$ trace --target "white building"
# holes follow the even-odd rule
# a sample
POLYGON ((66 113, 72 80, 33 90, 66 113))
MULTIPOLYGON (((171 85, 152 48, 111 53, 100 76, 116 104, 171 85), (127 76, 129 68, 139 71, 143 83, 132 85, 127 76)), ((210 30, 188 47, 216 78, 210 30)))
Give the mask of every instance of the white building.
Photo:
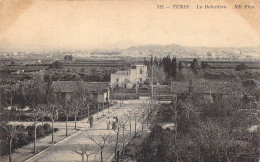
POLYGON ((147 68, 147 66, 145 65, 134 65, 130 70, 126 71, 118 71, 114 74, 111 74, 111 80, 110 85, 111 83, 111 88, 121 87, 122 88, 131 89, 134 85, 139 84, 143 84, 148 77, 147 68))

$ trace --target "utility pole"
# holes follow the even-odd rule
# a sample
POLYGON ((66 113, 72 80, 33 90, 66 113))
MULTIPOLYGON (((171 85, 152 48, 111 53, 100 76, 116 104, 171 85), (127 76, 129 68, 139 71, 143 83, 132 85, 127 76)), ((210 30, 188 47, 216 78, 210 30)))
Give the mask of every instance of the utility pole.
MULTIPOLYGON (((151 79, 152 77, 151 86, 151 100, 152 110, 153 108, 153 62, 151 62, 151 79)), ((152 56, 153 58, 153 55, 152 56)))

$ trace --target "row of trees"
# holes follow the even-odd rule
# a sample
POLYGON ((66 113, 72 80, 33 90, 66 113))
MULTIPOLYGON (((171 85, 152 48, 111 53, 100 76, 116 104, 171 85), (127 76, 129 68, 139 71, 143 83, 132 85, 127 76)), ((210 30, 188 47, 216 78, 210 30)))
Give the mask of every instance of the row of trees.
POLYGON ((80 80, 96 82, 103 81, 101 82, 106 82, 110 81, 110 77, 111 73, 114 73, 119 70, 123 70, 125 68, 117 68, 111 67, 107 68, 101 67, 92 68, 86 67, 87 68, 69 69, 50 69, 47 71, 46 72, 44 77, 45 81, 55 81, 59 80, 70 81, 76 81, 80 80))
POLYGON ((238 160, 243 161, 253 159, 257 159, 259 155, 259 132, 249 132, 248 129, 251 125, 257 125, 257 118, 253 114, 244 112, 243 109, 249 109, 249 105, 233 96, 225 97, 216 101, 215 103, 203 103, 203 95, 199 94, 189 93, 185 99, 173 102, 170 106, 175 113, 172 116, 175 122, 175 129, 162 129, 161 124, 157 122, 154 122, 152 132, 150 136, 149 141, 145 141, 141 147, 142 151, 136 158, 141 161, 167 161, 171 160, 178 161, 212 161, 213 159, 217 161, 234 161, 238 160))
MULTIPOLYGON (((127 135, 126 137, 126 131, 129 131, 129 144, 131 141, 132 137, 135 137, 137 133, 137 123, 139 120, 142 124, 142 132, 143 130, 143 125, 149 116, 148 114, 151 113, 151 107, 150 103, 144 102, 138 109, 128 110, 124 113, 124 119, 118 121, 116 125, 116 128, 112 130, 116 133, 114 139, 111 133, 107 134, 102 134, 94 136, 94 135, 87 134, 86 137, 87 138, 94 142, 99 148, 100 152, 100 161, 102 162, 104 161, 103 154, 104 149, 108 146, 115 142, 114 151, 114 156, 117 160, 118 159, 120 155, 119 154, 118 148, 121 143, 122 149, 123 156, 124 155, 126 144, 127 135), (134 129, 133 131, 132 125, 134 121, 134 129)), ((72 147, 72 151, 79 155, 81 158, 82 162, 84 161, 86 156, 87 161, 89 161, 89 156, 91 155, 95 155, 98 153, 94 151, 94 147, 91 147, 89 143, 85 143, 87 144, 80 144, 76 147, 72 147)))
MULTIPOLYGON (((157 58, 157 57, 152 58, 151 56, 150 61, 148 61, 144 60, 144 64, 148 66, 148 67, 153 66, 162 67, 165 73, 167 73, 169 77, 171 77, 175 78, 177 75, 177 61, 176 57, 173 57, 171 60, 170 56, 166 56, 168 57, 159 58, 159 62, 157 58)), ((179 70, 182 70, 182 65, 183 64, 179 63, 179 70)))
MULTIPOLYGON (((181 61, 180 60, 178 64, 177 62, 177 58, 175 57, 171 58, 170 56, 165 56, 167 57, 159 58, 159 62, 157 58, 157 57, 152 58, 151 56, 150 61, 148 61, 144 59, 144 64, 147 65, 150 69, 150 71, 152 67, 150 66, 155 66, 156 68, 154 69, 162 68, 163 70, 167 75, 168 80, 170 78, 178 79, 177 78, 177 77, 180 78, 182 77, 178 77, 183 75, 183 62, 181 61)), ((194 74, 198 74, 200 68, 198 62, 198 61, 195 57, 191 62, 190 69, 194 74)), ((157 77, 155 78, 159 78, 161 77, 157 77)))
MULTIPOLYGON (((82 111, 87 111, 88 117, 90 116, 90 104, 93 103, 88 94, 88 90, 82 90, 82 87, 78 87, 72 95, 69 101, 65 102, 61 93, 54 93, 50 85, 42 80, 35 79, 33 80, 26 80, 22 82, 17 82, 13 84, 7 84, 1 86, 1 98, 4 103, 3 105, 13 107, 17 105, 17 107, 22 108, 18 105, 25 105, 31 108, 30 112, 26 112, 27 119, 33 123, 34 131, 34 147, 33 152, 36 153, 37 130, 37 125, 41 122, 44 124, 46 117, 51 120, 52 136, 51 142, 54 143, 54 127, 55 122, 58 118, 59 113, 66 115, 66 137, 68 134, 68 129, 67 125, 68 119, 71 115, 74 115, 75 123, 75 129, 77 129, 77 120, 78 114, 82 111)), ((10 125, 9 121, 19 120, 19 117, 21 117, 21 111, 16 111, 15 109, 11 111, 4 111, 1 115, 1 127, 7 130, 7 134, 6 139, 9 143, 10 150, 9 154, 11 162, 12 142, 13 138, 19 134, 20 130, 15 126, 10 125), (7 117, 7 114, 11 114, 7 117)))

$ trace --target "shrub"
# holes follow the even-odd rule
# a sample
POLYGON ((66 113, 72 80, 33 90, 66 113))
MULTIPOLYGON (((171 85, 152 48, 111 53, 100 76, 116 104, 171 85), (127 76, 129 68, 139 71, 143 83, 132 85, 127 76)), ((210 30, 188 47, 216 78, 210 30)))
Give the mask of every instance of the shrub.
POLYGON ((6 130, 2 127, 0 127, 0 140, 5 140, 7 138, 7 134, 6 130))
POLYGON ((238 71, 247 70, 248 68, 248 66, 247 65, 243 63, 244 64, 240 64, 236 66, 235 70, 238 71))
POLYGON ((24 130, 25 128, 25 126, 23 125, 19 125, 15 127, 20 130, 24 130))
POLYGON ((47 134, 51 132, 51 128, 50 124, 46 123, 43 125, 43 127, 46 135, 47 134))
POLYGON ((30 140, 33 139, 34 139, 34 126, 28 126, 26 129, 28 133, 28 136, 30 140))
POLYGON ((34 130, 28 130, 28 134, 29 140, 35 139, 34 138, 34 130))
POLYGON ((206 62, 202 62, 201 64, 201 68, 204 69, 205 69, 209 67, 209 64, 206 62))
POLYGON ((1 140, 0 141, 0 155, 4 155, 8 153, 9 151, 9 146, 7 141, 1 140))
MULTIPOLYGON (((25 129, 23 125, 20 125, 16 127, 22 127, 20 130, 25 132, 21 132, 16 135, 12 140, 12 151, 16 149, 24 146, 34 141, 34 126, 29 126, 25 129)), ((50 134, 52 130, 50 126, 50 124, 46 123, 47 124, 37 126, 36 130, 37 134, 37 137, 45 137, 45 136, 50 134)), ((9 153, 9 144, 6 138, 2 139, 4 140, 0 140, 0 155, 4 155, 9 153)), ((7 135, 3 135, 4 133, 4 131, 0 129, 1 137, 2 138, 7 135)), ((54 132, 58 131, 58 128, 54 128, 54 132)))
POLYGON ((43 126, 42 125, 38 125, 36 129, 37 137, 41 137, 45 135, 45 131, 43 126))
POLYGON ((17 146, 20 147, 21 147, 28 144, 29 143, 28 136, 26 133, 20 133, 17 135, 18 139, 17 146))
POLYGON ((18 143, 19 140, 17 136, 14 136, 12 140, 12 153, 17 147, 18 149, 19 144, 18 146, 18 143))

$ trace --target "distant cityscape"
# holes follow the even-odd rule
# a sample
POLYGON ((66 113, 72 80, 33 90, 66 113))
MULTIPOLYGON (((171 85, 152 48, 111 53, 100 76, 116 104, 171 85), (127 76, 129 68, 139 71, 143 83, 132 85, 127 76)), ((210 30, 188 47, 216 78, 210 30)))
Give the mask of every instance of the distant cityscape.
POLYGON ((178 45, 173 44, 171 45, 162 46, 160 45, 152 45, 136 46, 125 49, 103 50, 98 49, 86 50, 59 50, 47 52, 46 51, 42 52, 35 52, 13 51, 7 50, 0 52, 0 60, 17 59, 23 59, 34 60, 34 63, 43 63, 37 61, 41 60, 42 61, 50 59, 61 59, 68 54, 72 54, 76 58, 88 58, 92 57, 115 58, 121 58, 128 57, 126 58, 147 57, 153 56, 160 57, 168 56, 174 57, 172 56, 182 59, 188 59, 198 58, 199 60, 218 61, 253 61, 260 60, 260 47, 255 47, 249 48, 251 47, 233 48, 221 48, 199 47, 186 47, 178 45))

